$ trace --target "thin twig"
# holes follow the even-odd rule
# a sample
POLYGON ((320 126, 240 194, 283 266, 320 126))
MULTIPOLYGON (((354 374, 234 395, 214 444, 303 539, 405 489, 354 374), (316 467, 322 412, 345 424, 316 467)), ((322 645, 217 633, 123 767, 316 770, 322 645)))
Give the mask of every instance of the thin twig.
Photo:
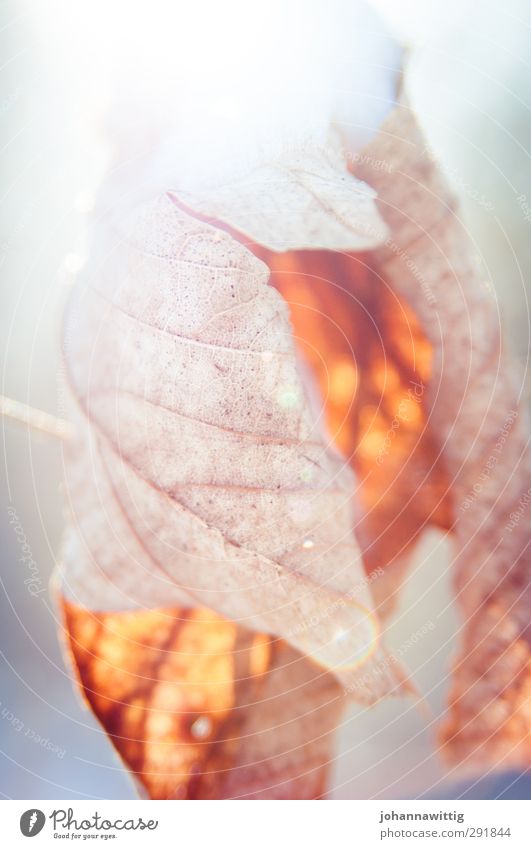
POLYGON ((31 407, 2 395, 0 395, 0 416, 7 418, 19 424, 23 424, 32 429, 62 440, 67 440, 71 438, 73 433, 73 429, 70 423, 43 411, 31 407))

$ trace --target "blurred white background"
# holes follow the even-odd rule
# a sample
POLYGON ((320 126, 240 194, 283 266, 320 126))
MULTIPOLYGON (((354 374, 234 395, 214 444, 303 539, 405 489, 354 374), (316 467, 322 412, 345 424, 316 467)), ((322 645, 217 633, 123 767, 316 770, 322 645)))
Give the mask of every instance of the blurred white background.
MULTIPOLYGON (((56 414, 61 406, 61 379, 58 355, 58 326, 68 287, 83 262, 85 221, 104 162, 105 149, 89 121, 92 105, 105 99, 101 73, 87 74, 68 39, 66 20, 81 4, 52 0, 46 3, 9 0, 2 3, 0 97, 2 188, 0 211, 0 263, 2 278, 2 393, 56 414)), ((530 223, 517 197, 531 194, 531 7, 527 1, 481 2, 474 0, 374 0, 400 38, 409 46, 409 90, 434 149, 462 197, 469 227, 501 303, 510 342, 525 376, 529 344, 528 278, 531 268, 530 223)), ((2 651, 0 720, 1 794, 11 798, 129 798, 134 790, 101 730, 75 696, 56 636, 55 613, 46 593, 33 598, 24 583, 27 573, 6 510, 15 508, 44 587, 53 568, 61 536, 60 453, 57 445, 7 424, 3 428, 3 473, 1 484, 0 644, 2 651), (51 743, 49 748, 35 741, 35 733, 51 743)), ((404 657, 432 710, 434 721, 424 719, 411 703, 384 704, 371 711, 352 708, 341 727, 332 784, 336 798, 453 796, 458 776, 445 773, 434 751, 434 723, 443 710, 457 622, 451 608, 445 542, 434 534, 424 541, 405 591, 404 613, 393 625, 392 641, 397 648, 427 622, 435 625, 404 657)), ((482 784, 477 792, 494 796, 514 780, 482 784)), ((105 13, 98 24, 105 30, 105 13)))

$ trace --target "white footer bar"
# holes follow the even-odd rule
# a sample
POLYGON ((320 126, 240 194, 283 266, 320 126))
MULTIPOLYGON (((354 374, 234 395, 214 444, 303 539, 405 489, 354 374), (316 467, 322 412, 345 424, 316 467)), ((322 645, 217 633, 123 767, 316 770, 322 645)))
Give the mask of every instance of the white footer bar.
POLYGON ((5 847, 31 846, 35 847, 85 845, 127 847, 132 846, 210 849, 227 846, 231 849, 364 849, 397 846, 422 849, 467 846, 527 849, 531 848, 530 803, 525 801, 331 801, 327 802, 265 801, 223 801, 201 802, 177 801, 18 801, 0 801, 1 843, 5 847), (34 837, 34 845, 27 842, 34 837))

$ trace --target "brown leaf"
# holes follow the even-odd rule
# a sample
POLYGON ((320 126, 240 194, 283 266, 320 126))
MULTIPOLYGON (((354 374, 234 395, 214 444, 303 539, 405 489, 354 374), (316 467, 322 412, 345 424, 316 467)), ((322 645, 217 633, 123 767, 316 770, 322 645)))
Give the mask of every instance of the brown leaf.
POLYGON ((334 678, 292 651, 284 642, 248 632, 206 610, 167 609, 131 613, 95 614, 65 602, 64 611, 68 642, 87 701, 107 732, 121 757, 152 798, 208 799, 233 798, 316 798, 325 793, 333 734, 342 704, 341 690, 334 678))
POLYGON ((378 191, 380 210, 391 232, 385 247, 376 252, 373 267, 393 290, 413 307, 433 351, 432 378, 426 392, 430 423, 443 455, 452 489, 452 524, 455 542, 455 586, 464 624, 464 635, 455 668, 450 715, 441 735, 451 759, 480 763, 528 766, 530 759, 530 633, 529 628, 531 557, 529 550, 529 525, 520 506, 530 485, 530 467, 526 428, 518 404, 518 389, 513 362, 501 346, 500 321, 496 301, 482 272, 453 195, 426 148, 426 142, 407 103, 403 102, 384 124, 380 133, 359 158, 355 173, 378 191), (520 517, 511 529, 512 515, 520 517))
MULTIPOLYGON (((428 524, 452 529, 456 541, 456 588, 467 626, 457 666, 445 747, 458 758, 525 764, 529 759, 528 534, 519 518, 511 528, 509 516, 518 516, 530 474, 510 364, 501 354, 495 303, 480 279, 478 265, 456 210, 456 203, 425 148, 425 142, 407 105, 401 105, 357 162, 356 174, 378 192, 380 209, 390 234, 384 247, 371 254, 340 256, 324 251, 278 255, 254 245, 255 253, 267 260, 274 282, 290 304, 298 344, 316 374, 326 403, 327 430, 361 477, 357 490, 362 507, 355 519, 366 567, 372 578, 384 566, 383 576, 374 582, 381 609, 390 609, 390 594, 399 585, 411 544, 428 524)), ((197 482, 192 476, 176 499, 177 484, 171 473, 176 455, 186 473, 198 471, 194 457, 197 429, 162 453, 160 434, 173 435, 171 427, 122 402, 125 395, 147 396, 139 388, 139 377, 160 395, 176 401, 171 380, 159 386, 138 352, 152 351, 140 332, 127 344, 130 325, 113 320, 114 335, 100 326, 101 307, 91 316, 90 296, 83 299, 83 319, 90 332, 75 332, 72 381, 84 411, 101 432, 95 441, 93 432, 86 433, 85 458, 71 463, 72 496, 79 512, 68 558, 75 592, 113 607, 125 590, 132 605, 161 604, 171 585, 171 603, 189 606, 197 600, 253 627, 284 636, 301 651, 312 655, 356 692, 359 675, 345 670, 343 649, 330 651, 331 626, 338 627, 338 609, 345 613, 346 631, 357 630, 371 615, 367 595, 357 610, 336 568, 339 558, 333 540, 349 538, 350 518, 327 524, 331 537, 316 538, 315 527, 303 539, 329 553, 315 573, 310 562, 292 548, 278 558, 265 531, 272 516, 291 515, 289 502, 273 499, 271 512, 255 504, 261 518, 256 529, 245 524, 250 500, 232 498, 211 510, 192 492, 197 482), (251 575, 265 573, 266 597, 275 598, 276 609, 264 618, 251 594, 242 592, 247 563, 235 574, 224 574, 223 598, 211 571, 205 583, 191 588, 182 577, 190 574, 192 559, 181 549, 178 563, 164 557, 186 538, 186 549, 220 563, 228 554, 238 567, 243 546, 245 557, 257 549, 258 559, 251 559, 251 575), (281 616, 276 618, 280 597, 270 595, 270 563, 280 566, 287 580, 290 611, 295 601, 297 616, 287 632, 281 616), (166 505, 161 492, 189 512, 199 507, 201 523, 157 521, 166 505), (319 606, 306 607, 297 592, 319 586, 319 606), (97 348, 95 394, 86 367, 97 348), (153 457, 146 468, 146 431, 155 436, 153 457), (125 368, 120 380, 110 367, 125 351, 125 368), (156 495, 146 498, 137 478, 154 482, 156 495), (223 555, 212 540, 211 528, 223 529, 223 555), (101 571, 82 584, 92 557, 101 571), (134 585, 148 571, 151 580, 142 583, 142 602, 134 585), (97 484, 91 493, 85 482, 92 474, 97 484), (133 526, 137 542, 124 541, 133 526), (147 533, 139 514, 155 527, 147 533), (153 581, 153 562, 163 575, 153 581), (102 434, 112 450, 101 446, 102 434)), ((117 252, 103 279, 134 282, 123 294, 118 284, 111 297, 111 308, 160 332, 173 320, 164 275, 170 276, 188 247, 168 249, 176 220, 166 207, 153 216, 154 245, 139 259, 138 244, 117 252), (156 281, 154 297, 142 300, 142 280, 156 281)), ((280 428, 293 442, 303 439, 306 459, 319 462, 317 501, 332 496, 339 472, 333 452, 311 455, 314 444, 323 452, 323 437, 309 416, 309 406, 290 392, 280 428), (296 430, 288 408, 297 410, 296 430)), ((227 304, 198 306, 195 289, 186 290, 184 341, 218 348, 235 311, 227 304), (192 298, 195 326, 186 299, 192 298)), ((240 219, 226 203, 228 194, 205 206, 204 198, 183 199, 204 215, 221 215, 228 226, 253 237, 263 228, 241 201, 249 187, 242 190, 239 203, 244 212, 240 219)), ((215 240, 232 258, 214 271, 238 276, 238 292, 246 292, 243 257, 217 226, 215 240)), ((207 427, 200 443, 209 447, 208 467, 226 472, 217 462, 230 442, 217 443, 207 427)), ((265 347, 251 348, 274 363, 277 355, 288 355, 294 365, 290 341, 287 348, 268 337, 265 347)), ((288 464, 296 455, 291 451, 273 457, 272 471, 300 477, 299 467, 288 464)), ((365 699, 389 690, 391 682, 379 682, 377 655, 364 667, 375 672, 365 699)), ((192 250, 204 250, 213 229, 205 221, 193 232, 192 250)), ((247 331, 282 326, 281 312, 268 302, 265 313, 270 318, 247 331)), ((270 473, 267 463, 252 450, 242 466, 270 473)), ((341 469, 340 500, 345 501, 355 482, 341 469)), ((226 380, 235 394, 237 412, 249 409, 250 392, 240 407, 240 384, 226 380)), ((162 345, 152 362, 175 362, 175 351, 162 345)), ((203 385, 209 389, 225 383, 211 368, 203 385)), ((182 236, 192 219, 181 207, 177 214, 182 236)), ((241 455, 242 443, 232 446, 231 473, 241 455)), ((251 369, 253 382, 266 383, 265 370, 251 369)), ((354 655, 360 659, 369 642, 362 637, 354 655)), ((289 521, 279 536, 293 545, 289 521)), ((263 244, 279 248, 282 245, 267 233, 263 244)), ((300 385, 293 369, 285 385, 300 385)), ((262 431, 260 436, 275 439, 280 430, 262 431)), ((258 395, 258 415, 269 406, 258 395)), ((200 479, 200 489, 221 484, 200 479)), ((226 362, 213 364, 222 375, 226 362)))
POLYGON ((364 666, 364 682, 373 667, 374 678, 365 688, 365 699, 373 701, 397 685, 393 673, 380 671, 384 657, 358 548, 352 532, 352 476, 341 457, 327 448, 312 414, 298 373, 286 304, 267 282, 267 268, 231 237, 187 215, 165 195, 123 234, 95 275, 77 293, 67 316, 66 364, 81 416, 77 418, 79 438, 65 453, 67 481, 72 520, 65 555, 66 581, 75 598, 95 610, 167 605, 206 606, 248 627, 281 636, 329 669, 350 689, 358 680, 357 667, 364 666))
POLYGON ((401 675, 378 646, 377 626, 351 527, 352 478, 340 457, 327 449, 319 424, 313 421, 297 369, 285 303, 267 283, 266 268, 230 237, 190 216, 165 196, 134 223, 104 221, 87 278, 71 302, 65 326, 65 357, 77 408, 73 412, 77 437, 64 452, 70 517, 63 562, 66 620, 74 659, 89 702, 127 763, 154 796, 216 797, 226 795, 310 797, 322 794, 331 738, 344 693, 332 677, 276 639, 271 652, 269 639, 200 609, 205 604, 253 628, 280 635, 336 673, 358 700, 371 701, 400 686, 401 675), (263 653, 261 675, 243 675, 233 656, 253 666, 253 645, 263 653), (209 745, 190 737, 189 713, 199 716, 197 728, 209 728, 209 745), (179 604, 178 611, 100 612, 165 607, 179 604))
POLYGON ((452 522, 448 478, 443 464, 440 446, 429 421, 430 408, 424 393, 432 374, 432 349, 411 304, 397 294, 380 274, 373 253, 343 253, 333 250, 292 250, 280 253, 271 250, 267 224, 255 215, 238 215, 238 201, 266 204, 263 181, 262 191, 252 196, 246 183, 228 204, 229 192, 209 197, 179 194, 203 220, 246 242, 271 271, 271 282, 288 302, 297 346, 317 381, 328 435, 357 473, 356 492, 358 511, 354 527, 379 615, 385 618, 393 611, 410 559, 412 548, 422 530, 431 525, 447 530, 452 522))
POLYGON ((278 256, 259 253, 272 270, 272 281, 289 303, 297 342, 318 381, 326 407, 327 432, 356 471, 356 495, 360 506, 354 532, 362 548, 364 563, 382 617, 391 612, 411 550, 421 531, 430 524, 447 529, 451 521, 447 479, 430 422, 424 394, 431 378, 431 347, 411 306, 399 297, 371 267, 371 254, 349 255, 325 252, 301 252, 278 256))

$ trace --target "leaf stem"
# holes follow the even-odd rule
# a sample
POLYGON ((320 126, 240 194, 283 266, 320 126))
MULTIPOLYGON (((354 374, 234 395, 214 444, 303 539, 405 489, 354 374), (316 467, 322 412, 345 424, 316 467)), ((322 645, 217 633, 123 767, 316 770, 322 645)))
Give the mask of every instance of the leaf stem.
POLYGON ((25 425, 33 430, 44 433, 49 436, 63 440, 67 440, 72 437, 73 431, 71 424, 68 422, 43 411, 34 408, 0 394, 0 416, 11 420, 19 424, 25 425))

